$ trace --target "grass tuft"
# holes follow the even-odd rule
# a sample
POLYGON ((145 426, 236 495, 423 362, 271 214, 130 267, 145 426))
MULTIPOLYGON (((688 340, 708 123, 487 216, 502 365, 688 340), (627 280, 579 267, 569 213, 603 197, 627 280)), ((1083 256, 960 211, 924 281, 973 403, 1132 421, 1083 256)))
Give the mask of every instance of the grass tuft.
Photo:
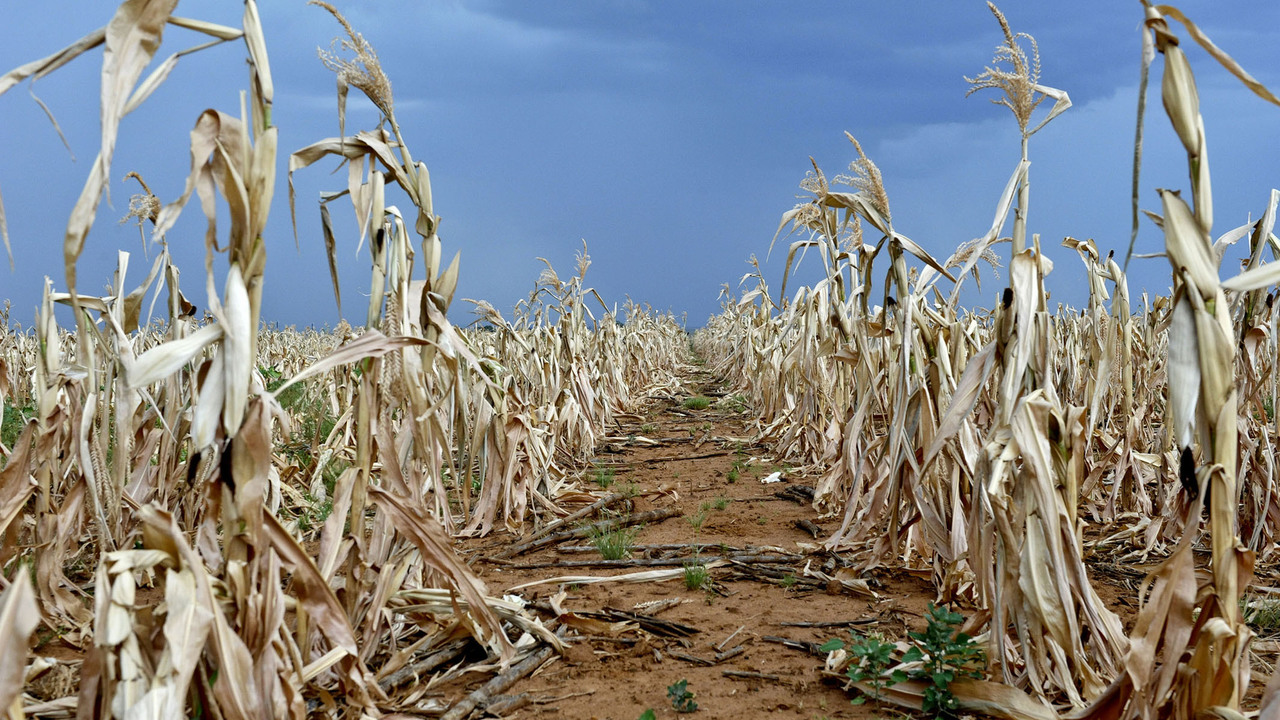
POLYGON ((615 469, 606 467, 597 467, 594 474, 594 481, 601 489, 607 489, 615 483, 615 469))
POLYGON ((591 540, 603 559, 608 560, 620 560, 629 557, 638 531, 634 528, 618 528, 604 531, 593 530, 591 534, 591 540))
POLYGON ((685 586, 688 590, 697 590, 702 589, 707 586, 710 578, 708 569, 701 562, 695 561, 685 564, 683 578, 685 586))

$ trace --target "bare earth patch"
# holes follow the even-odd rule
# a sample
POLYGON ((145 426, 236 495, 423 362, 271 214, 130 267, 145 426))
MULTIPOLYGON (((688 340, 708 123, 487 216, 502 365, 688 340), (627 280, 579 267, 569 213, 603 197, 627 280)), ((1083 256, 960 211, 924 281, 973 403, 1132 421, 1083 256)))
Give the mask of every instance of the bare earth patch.
MULTIPOLYGON (((738 718, 751 716, 858 718, 884 715, 873 707, 852 705, 840 682, 822 677, 823 657, 816 647, 833 638, 847 638, 849 628, 897 639, 923 625, 922 617, 934 594, 928 578, 887 570, 864 577, 873 593, 851 591, 836 581, 812 577, 817 571, 829 576, 844 565, 840 558, 815 547, 834 527, 817 521, 810 504, 812 481, 766 459, 768 448, 751 445, 747 410, 724 396, 705 409, 687 409, 677 400, 656 404, 640 419, 623 423, 619 436, 625 439, 603 448, 596 473, 612 471, 611 491, 635 494, 610 514, 618 518, 667 508, 677 511, 671 517, 637 528, 630 557, 618 567, 583 566, 602 559, 588 537, 495 561, 494 552, 522 540, 505 534, 465 543, 464 554, 493 593, 540 580, 570 575, 612 576, 654 570, 673 570, 673 579, 633 583, 549 583, 520 591, 536 605, 549 610, 548 598, 566 587, 563 609, 620 621, 629 612, 686 629, 686 637, 667 627, 632 623, 622 632, 577 638, 567 652, 507 691, 508 696, 525 694, 521 716, 632 719, 651 707, 659 718, 677 716, 666 689, 684 678, 703 718, 738 718), (706 588, 688 589, 684 575, 685 564, 723 562, 709 568, 706 588), (765 484, 762 479, 781 471, 781 481, 765 484)), ((700 392, 715 396, 717 390, 703 377, 700 392)), ((445 687, 448 697, 464 689, 445 687)))

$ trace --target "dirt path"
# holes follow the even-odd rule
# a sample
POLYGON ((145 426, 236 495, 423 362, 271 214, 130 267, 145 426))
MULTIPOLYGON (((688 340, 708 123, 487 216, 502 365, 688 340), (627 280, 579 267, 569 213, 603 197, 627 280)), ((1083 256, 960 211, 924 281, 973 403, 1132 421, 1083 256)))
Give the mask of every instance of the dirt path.
MULTIPOLYGON (((820 644, 834 638, 847 639, 850 629, 896 641, 923 627, 928 604, 936 597, 927 572, 884 569, 865 574, 852 571, 841 557, 821 549, 818 543, 835 529, 834 520, 819 521, 810 505, 815 478, 795 473, 768 457, 769 449, 752 443, 750 407, 725 394, 717 379, 700 370, 689 377, 686 396, 652 404, 640 415, 626 418, 599 450, 594 477, 607 486, 598 495, 627 498, 555 529, 557 533, 608 519, 650 517, 635 529, 627 559, 607 563, 589 538, 555 539, 552 532, 528 551, 510 552, 531 540, 502 534, 464 544, 463 552, 493 594, 515 589, 549 622, 557 617, 553 603, 577 617, 565 655, 548 657, 539 669, 500 692, 513 705, 488 705, 488 716, 528 718, 588 718, 634 720, 651 708, 655 718, 680 718, 667 692, 683 680, 698 706, 690 718, 881 718, 901 715, 895 707, 851 703, 840 679, 824 675, 820 644), (668 578, 641 582, 565 580, 566 576, 607 578, 647 572, 668 573, 668 578), (700 588, 686 583, 686 566, 706 564, 710 581, 700 588), (691 407, 683 401, 700 396, 712 400, 708 407, 691 407), (777 471, 779 482, 761 482, 777 471)), ((1137 614, 1137 589, 1145 571, 1091 553, 1087 561, 1095 589, 1130 631, 1137 614)), ((447 706, 482 686, 492 675, 473 674, 431 690, 447 706)), ((1254 676, 1245 705, 1254 708, 1272 667, 1255 653, 1254 676)))
MULTIPOLYGON (((714 379, 701 371, 691 378, 691 395, 709 396, 714 404, 698 410, 675 401, 655 404, 641 417, 623 423, 619 440, 604 447, 594 473, 615 493, 635 495, 602 517, 669 515, 636 528, 629 559, 608 567, 589 539, 573 539, 503 559, 493 557, 517 541, 511 537, 487 538, 472 549, 473 567, 495 594, 527 583, 570 575, 605 577, 648 571, 668 571, 675 577, 657 582, 546 583, 520 591, 551 618, 549 598, 565 588, 562 609, 593 619, 629 623, 619 632, 604 625, 581 633, 567 653, 504 692, 529 702, 512 717, 602 718, 633 720, 651 707, 658 718, 677 716, 667 688, 684 679, 698 706, 695 718, 787 717, 808 718, 872 717, 873 709, 853 705, 838 683, 822 678, 823 655, 815 647, 832 638, 848 638, 848 627, 897 639, 922 625, 921 617, 934 593, 926 579, 891 573, 865 578, 879 598, 813 574, 835 575, 842 567, 841 558, 816 549, 814 532, 829 533, 830 523, 819 525, 809 504, 814 479, 794 475, 764 458, 767 448, 750 445, 747 407, 723 394, 714 379), (704 589, 687 587, 685 564, 717 562, 704 589), (762 479, 780 470, 783 480, 765 485, 762 479)), ((480 685, 477 678, 466 684, 442 689, 449 698, 480 685)))

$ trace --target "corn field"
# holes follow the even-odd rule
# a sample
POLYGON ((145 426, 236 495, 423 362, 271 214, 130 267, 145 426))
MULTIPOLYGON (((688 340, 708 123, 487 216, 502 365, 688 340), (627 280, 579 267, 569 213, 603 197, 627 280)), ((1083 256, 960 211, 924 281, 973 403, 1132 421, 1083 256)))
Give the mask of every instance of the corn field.
MULTIPOLYGON (((442 703, 429 691, 452 678, 537 664, 575 642, 569 619, 541 619, 518 595, 494 593, 457 552, 462 538, 524 538, 601 499, 583 481, 598 452, 646 402, 680 397, 694 355, 750 405, 757 437, 776 457, 817 476, 812 512, 839 525, 817 549, 861 569, 904 568, 927 575, 939 601, 970 610, 972 631, 990 659, 985 677, 952 684, 964 710, 1010 718, 1241 718, 1251 680, 1250 586, 1275 574, 1280 518, 1277 454, 1277 190, 1255 220, 1215 235, 1206 135, 1190 65, 1179 43, 1197 42, 1265 102, 1280 103, 1174 7, 1145 7, 1147 63, 1161 55, 1163 109, 1188 154, 1189 186, 1160 192, 1160 211, 1147 214, 1164 231, 1173 296, 1129 295, 1125 258, 1073 237, 1060 242, 1078 255, 1089 281, 1088 307, 1049 307, 1046 284, 1054 268, 1030 227, 1030 137, 1072 105, 1066 92, 1040 83, 1037 47, 991 6, 1006 41, 970 88, 1010 110, 1022 134, 1021 156, 995 206, 990 230, 940 259, 903 234, 911 220, 890 214, 889 185, 853 134, 850 171, 830 178, 816 163, 800 185, 808 197, 783 214, 775 239, 786 245, 787 272, 776 293, 758 267, 691 338, 675 318, 629 301, 620 311, 589 286, 587 247, 569 277, 546 264, 531 295, 508 315, 478 299, 474 326, 457 327, 459 258, 447 258, 426 164, 415 160, 396 116, 391 84, 372 46, 327 2, 341 40, 321 61, 339 80, 339 136, 319 139, 287 156, 290 210, 304 213, 291 179, 322 160, 342 162, 347 182, 319 202, 336 299, 338 246, 367 244, 370 276, 363 326, 299 331, 262 322, 266 222, 278 184, 272 74, 255 0, 246 0, 241 28, 176 17, 173 1, 122 4, 107 26, 66 49, 0 76, 0 93, 104 45, 101 149, 65 228, 63 286, 50 284, 29 328, 9 306, 0 315, 0 631, 0 704, 11 717, 471 717, 475 702, 442 703), (130 160, 114 157, 115 129, 165 80, 176 54, 145 77, 169 23, 244 46, 250 73, 239 109, 206 111, 193 121, 189 174, 183 195, 167 202, 146 190, 131 204, 159 251, 145 268, 121 250, 106 296, 80 295, 78 265, 108 178, 130 160), (204 289, 183 286, 166 244, 195 192, 206 220, 204 289), (1094 588, 1098 565, 1145 568, 1131 630, 1094 588), (347 134, 344 100, 352 87, 377 106, 380 124, 347 134), (411 684, 426 658, 463 643, 482 656, 411 684), (50 659, 31 649, 51 633, 83 653, 78 661, 50 659), (813 254, 825 275, 811 286, 789 287, 794 266, 813 254), (991 309, 961 307, 967 280, 998 299, 991 309), (1239 273, 1221 267, 1224 251, 1245 240, 1248 259, 1239 273), (57 306, 70 307, 74 328, 58 324, 57 306)), ((889 688, 889 701, 919 709, 924 687, 912 680, 889 688)), ((1261 715, 1276 713, 1269 686, 1261 715)))

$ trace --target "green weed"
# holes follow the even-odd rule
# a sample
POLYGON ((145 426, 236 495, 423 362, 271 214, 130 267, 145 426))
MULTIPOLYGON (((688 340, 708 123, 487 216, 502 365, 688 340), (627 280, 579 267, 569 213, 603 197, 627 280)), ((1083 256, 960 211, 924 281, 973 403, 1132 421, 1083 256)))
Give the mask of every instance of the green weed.
POLYGON ((608 560, 620 560, 626 558, 630 554, 637 532, 635 528, 615 528, 617 529, 603 531, 595 530, 591 531, 591 540, 603 559, 608 560))
POLYGON ((594 474, 594 481, 601 489, 606 489, 613 485, 615 481, 615 471, 613 468, 601 467, 597 467, 594 474))
POLYGON ((684 574, 683 578, 686 589, 691 590, 696 590, 703 589, 708 583, 710 578, 709 573, 706 567, 695 559, 684 566, 684 574))
POLYGON ((685 409, 692 410, 702 410, 708 408, 711 403, 711 399, 704 396, 695 396, 684 399, 682 405, 685 409))
POLYGON ((1280 630, 1280 598, 1272 597, 1255 597, 1251 598, 1242 598, 1240 602, 1245 622, 1260 634, 1273 634, 1280 630))
MULTIPOLYGON (((847 648, 853 660, 846 673, 851 681, 865 683, 872 688, 871 698, 878 701, 882 700, 884 688, 906 679, 906 674, 899 670, 887 677, 884 672, 893 664, 892 653, 896 646, 876 636, 863 636, 854 631, 850 631, 851 641, 847 648)), ((820 647, 821 651, 828 652, 846 648, 845 643, 837 639, 829 641, 820 647)), ((863 704, 866 700, 866 696, 860 696, 852 700, 853 704, 863 704)))
POLYGON ((0 426, 0 443, 7 448, 12 448, 18 438, 25 423, 36 414, 37 407, 33 404, 18 406, 5 402, 4 409, 3 422, 0 426))
POLYGON ((707 517, 707 508, 704 502, 704 507, 700 508, 698 512, 690 515, 686 515, 686 521, 690 524, 694 531, 695 535, 700 532, 707 517))
POLYGON ((928 681, 923 700, 923 710, 939 717, 952 718, 956 716, 958 701, 950 690, 950 682, 959 677, 981 678, 986 662, 984 651, 969 636, 958 629, 963 622, 964 617, 943 607, 936 607, 930 604, 925 631, 907 633, 914 645, 903 655, 903 662, 923 661, 920 667, 908 673, 908 678, 928 681))
POLYGON ((688 684, 687 679, 682 679, 667 688, 667 694, 671 702, 674 709, 679 713, 690 713, 696 711, 699 705, 694 700, 695 694, 688 689, 688 684))
POLYGON ((297 519, 297 527, 300 532, 307 533, 318 528, 325 522, 332 512, 333 507, 331 492, 322 502, 309 494, 303 495, 307 504, 301 509, 297 519))
MULTIPOLYGON (((947 609, 930 604, 925 631, 907 633, 912 645, 901 657, 903 664, 919 663, 917 667, 905 672, 900 670, 887 675, 886 671, 894 662, 892 655, 895 646, 878 637, 865 637, 851 631, 851 643, 847 646, 852 660, 846 675, 852 680, 870 686, 872 699, 881 699, 885 688, 908 679, 925 681, 926 685, 921 709, 937 718, 957 718, 958 701, 950 689, 950 683, 960 677, 981 678, 986 664, 985 654, 972 638, 959 630, 964 617, 947 609)), ((844 641, 832 640, 819 648, 828 652, 846 648, 844 641)), ((854 703, 865 702, 865 698, 857 698, 854 703)))

